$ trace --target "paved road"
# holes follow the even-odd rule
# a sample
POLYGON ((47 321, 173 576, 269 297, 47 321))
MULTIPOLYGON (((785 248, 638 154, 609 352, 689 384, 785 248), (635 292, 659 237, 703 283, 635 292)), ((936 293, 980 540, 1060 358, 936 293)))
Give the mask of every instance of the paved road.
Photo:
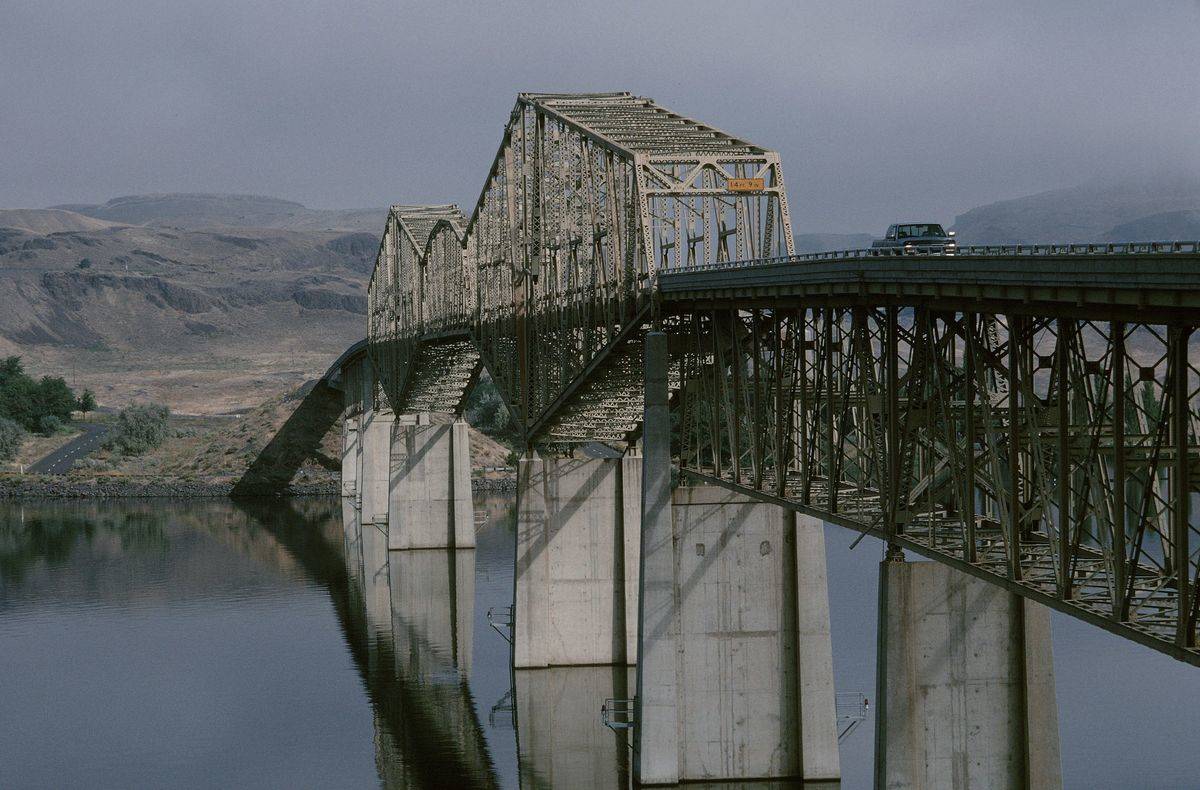
POLYGON ((108 425, 94 424, 87 427, 81 435, 73 439, 64 446, 44 457, 28 467, 27 472, 39 474, 66 474, 76 462, 98 449, 109 430, 108 425))

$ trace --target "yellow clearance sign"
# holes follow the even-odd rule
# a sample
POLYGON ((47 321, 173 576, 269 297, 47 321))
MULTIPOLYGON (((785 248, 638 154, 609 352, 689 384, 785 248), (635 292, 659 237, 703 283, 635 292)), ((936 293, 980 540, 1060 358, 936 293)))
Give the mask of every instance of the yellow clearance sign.
POLYGON ((735 192, 745 192, 760 191, 764 189, 765 183, 763 178, 730 178, 727 182, 728 190, 735 192))

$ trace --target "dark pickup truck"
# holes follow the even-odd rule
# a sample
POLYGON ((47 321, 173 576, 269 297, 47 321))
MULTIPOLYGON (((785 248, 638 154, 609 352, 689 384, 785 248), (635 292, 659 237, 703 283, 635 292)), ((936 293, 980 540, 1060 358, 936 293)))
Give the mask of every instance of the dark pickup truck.
POLYGON ((872 248, 879 249, 896 250, 903 254, 933 254, 954 255, 957 251, 957 242, 952 231, 947 232, 940 224, 928 223, 891 224, 883 239, 875 240, 872 244, 872 248))

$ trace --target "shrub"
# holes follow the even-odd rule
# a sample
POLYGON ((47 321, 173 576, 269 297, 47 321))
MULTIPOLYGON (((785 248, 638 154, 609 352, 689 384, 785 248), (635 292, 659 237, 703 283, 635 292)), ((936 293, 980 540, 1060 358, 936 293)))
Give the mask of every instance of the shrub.
POLYGON ((63 422, 58 417, 48 414, 41 417, 39 423, 39 430, 42 435, 47 437, 52 436, 60 431, 63 426, 63 422))
POLYGON ((140 455, 159 446, 168 435, 167 424, 169 410, 165 405, 153 404, 128 406, 119 413, 116 422, 116 428, 108 443, 109 447, 127 455, 140 455))
POLYGON ((0 416, 0 460, 7 461, 15 457, 21 446, 25 433, 21 425, 14 421, 0 416))

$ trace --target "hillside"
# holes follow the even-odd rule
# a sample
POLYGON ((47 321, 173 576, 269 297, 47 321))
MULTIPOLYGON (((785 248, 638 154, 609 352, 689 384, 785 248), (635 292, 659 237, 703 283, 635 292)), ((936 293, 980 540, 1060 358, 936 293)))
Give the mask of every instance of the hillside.
MULTIPOLYGON (((0 213, 0 257, 0 271, 7 287, 0 289, 0 355, 20 354, 33 373, 65 375, 73 386, 93 388, 101 405, 120 407, 132 400, 160 400, 179 412, 216 413, 243 409, 311 378, 365 332, 365 288, 379 243, 376 233, 330 229, 227 228, 183 229, 153 225, 122 225, 61 210, 55 212, 13 211, 0 213), (81 227, 60 231, 44 220, 40 232, 10 221, 41 215, 84 219, 81 227)), ((141 202, 142 216, 124 215, 128 220, 168 215, 174 203, 158 207, 150 200, 141 202)))
POLYGON ((63 232, 94 231, 112 227, 117 224, 71 211, 58 209, 0 209, 0 228, 12 228, 26 231, 35 234, 45 234, 63 232))
POLYGON ((1194 238, 1194 230, 1184 221, 1188 212, 1200 211, 1200 177, 1182 175, 1141 180, 1095 181, 1069 188, 1050 191, 978 207, 957 216, 954 227, 962 243, 1032 243, 1179 238, 1194 238))
MULTIPOLYGON (((172 418, 172 433, 164 443, 143 456, 127 457, 110 450, 100 450, 71 472, 76 479, 104 475, 138 478, 156 475, 233 485, 259 462, 265 459, 271 473, 290 473, 287 483, 336 483, 341 470, 341 447, 340 394, 335 391, 324 394, 334 400, 324 405, 311 396, 317 382, 312 380, 285 394, 277 394, 237 417, 207 418, 172 418)), ((506 465, 510 450, 478 430, 470 428, 471 464, 480 476, 495 476, 482 470, 506 465)))
POLYGON ((1182 240, 1200 240, 1200 210, 1169 212, 1147 216, 1115 226, 1105 235, 1108 241, 1182 240))
POLYGON ((117 197, 102 204, 71 204, 51 207, 114 223, 190 229, 213 228, 271 228, 297 230, 369 231, 376 234, 383 226, 388 209, 328 210, 310 209, 299 203, 262 196, 191 193, 172 193, 117 197))

